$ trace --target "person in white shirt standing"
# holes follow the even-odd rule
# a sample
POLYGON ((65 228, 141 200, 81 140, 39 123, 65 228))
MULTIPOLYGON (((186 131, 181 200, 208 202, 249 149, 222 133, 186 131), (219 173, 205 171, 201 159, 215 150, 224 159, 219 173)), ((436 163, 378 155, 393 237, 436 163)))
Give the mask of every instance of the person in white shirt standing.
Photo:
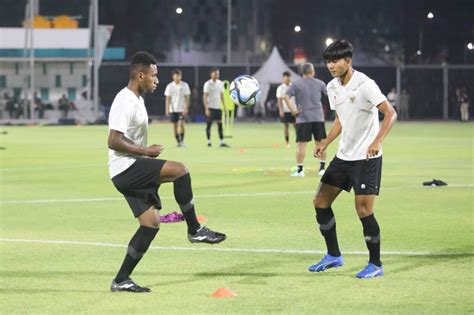
POLYGON ((164 94, 166 98, 166 107, 165 111, 167 116, 171 115, 170 119, 173 125, 174 133, 178 147, 184 147, 185 123, 185 119, 188 113, 189 105, 189 100, 191 92, 187 83, 182 80, 182 71, 176 68, 172 73, 173 81, 169 83, 166 87, 164 94))
POLYGON ((397 112, 398 101, 397 97, 397 93, 395 89, 396 88, 391 88, 390 92, 387 95, 387 99, 388 101, 397 112))
MULTIPOLYGON (((296 118, 292 114, 290 110, 284 101, 284 97, 292 83, 291 82, 291 73, 286 70, 283 74, 283 83, 277 87, 276 94, 278 105, 279 114, 281 122, 284 124, 284 130, 285 144, 287 148, 290 146, 289 141, 289 125, 292 124, 296 131, 295 121, 296 123, 296 118)), ((295 104, 295 100, 293 95, 290 100, 295 104)))
POLYGON ((329 71, 334 78, 327 86, 328 96, 331 109, 336 111, 336 117, 333 125, 326 139, 315 148, 314 157, 320 157, 331 142, 341 135, 338 151, 322 178, 313 201, 316 212, 316 219, 327 246, 327 255, 318 263, 309 267, 309 271, 318 272, 344 265, 337 241, 335 217, 331 206, 342 190, 350 191, 353 187, 355 195, 355 207, 362 224, 364 236, 369 253, 369 264, 355 276, 359 278, 371 278, 380 276, 384 274, 380 257, 380 229, 377 221, 374 216, 374 201, 379 192, 381 180, 382 158, 382 142, 396 120, 397 114, 392 106, 381 92, 377 84, 364 74, 353 69, 352 64, 353 49, 351 44, 343 39, 334 42, 325 49, 324 56, 329 71), (384 114, 384 119, 379 127, 378 110, 384 114))
POLYGON ((175 199, 184 215, 188 228, 188 240, 193 243, 219 243, 226 239, 225 234, 212 231, 206 227, 202 227, 199 223, 196 216, 190 175, 183 163, 179 162, 156 159, 163 151, 164 146, 154 144, 147 147, 148 125, 148 116, 142 95, 147 92, 151 93, 155 90, 158 83, 156 60, 152 55, 146 52, 137 52, 132 59, 130 67, 130 77, 128 85, 117 94, 112 104, 109 116, 109 133, 108 137, 109 159, 109 175, 116 189, 123 194, 140 226, 130 241, 127 252, 121 267, 111 285, 111 291, 150 292, 149 288, 139 286, 129 277, 149 247, 159 230, 160 224, 159 210, 161 209, 161 201, 158 195, 158 189, 162 183, 172 182, 174 186, 174 193, 175 199))
POLYGON ((220 147, 229 147, 224 141, 223 129, 222 120, 222 115, 221 104, 226 111, 224 97, 223 95, 224 91, 224 87, 223 83, 219 78, 220 73, 218 68, 213 67, 210 71, 210 79, 206 81, 203 87, 203 101, 205 112, 207 119, 206 132, 207 140, 207 144, 210 148, 212 145, 210 138, 211 132, 211 128, 213 121, 217 121, 220 143, 220 147))

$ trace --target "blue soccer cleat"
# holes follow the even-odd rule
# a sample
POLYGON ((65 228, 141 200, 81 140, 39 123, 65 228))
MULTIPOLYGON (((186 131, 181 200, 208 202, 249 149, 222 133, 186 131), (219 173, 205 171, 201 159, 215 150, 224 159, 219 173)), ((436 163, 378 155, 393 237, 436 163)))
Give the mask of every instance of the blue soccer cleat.
POLYGON ((384 275, 383 267, 381 265, 380 267, 375 265, 376 264, 369 263, 365 268, 356 275, 357 278, 370 278, 379 277, 384 275))
POLYGON ((322 258, 321 261, 316 264, 309 267, 308 270, 311 272, 319 272, 327 270, 327 269, 340 267, 344 264, 342 256, 338 256, 338 257, 327 254, 327 255, 322 258))

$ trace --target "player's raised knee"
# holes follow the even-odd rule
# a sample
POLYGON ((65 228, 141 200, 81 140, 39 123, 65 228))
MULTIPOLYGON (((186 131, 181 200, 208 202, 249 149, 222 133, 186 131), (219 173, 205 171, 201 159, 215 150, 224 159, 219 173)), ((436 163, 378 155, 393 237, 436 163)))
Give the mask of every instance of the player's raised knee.
POLYGON ((177 164, 177 168, 176 166, 178 178, 179 177, 185 175, 188 173, 189 173, 189 171, 185 165, 181 162, 176 162, 177 164))
POLYGON ((189 173, 188 169, 187 168, 183 163, 174 161, 167 161, 161 172, 160 176, 162 180, 167 181, 174 181, 179 178, 189 173))

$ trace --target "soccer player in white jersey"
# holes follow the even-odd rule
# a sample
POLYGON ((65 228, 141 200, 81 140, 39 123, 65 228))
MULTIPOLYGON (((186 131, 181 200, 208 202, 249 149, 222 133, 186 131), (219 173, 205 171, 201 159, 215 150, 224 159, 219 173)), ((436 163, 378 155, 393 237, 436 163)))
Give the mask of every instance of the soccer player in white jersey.
MULTIPOLYGON (((286 147, 290 147, 289 140, 289 126, 291 123, 296 130, 295 122, 296 118, 292 114, 290 110, 284 101, 284 97, 286 93, 291 85, 291 73, 287 71, 283 72, 283 83, 278 86, 276 92, 277 101, 280 119, 284 126, 284 131, 285 143, 286 147)), ((295 104, 295 100, 293 95, 290 100, 295 104)))
POLYGON ((363 233, 369 253, 369 264, 355 276, 359 278, 371 278, 380 276, 384 274, 380 257, 380 228, 374 216, 374 201, 379 192, 381 180, 382 160, 382 142, 396 120, 397 114, 392 106, 381 92, 377 84, 364 74, 353 69, 352 64, 353 49, 351 44, 343 39, 334 42, 325 49, 324 58, 331 74, 334 78, 327 86, 328 96, 331 109, 336 111, 336 117, 333 125, 326 139, 322 141, 315 149, 314 156, 319 157, 340 134, 339 147, 337 153, 322 178, 313 201, 316 212, 316 219, 327 246, 327 255, 318 263, 309 267, 309 271, 318 272, 343 265, 343 259, 338 246, 334 213, 331 207, 333 202, 343 189, 349 192, 353 187, 355 195, 355 207, 363 227, 363 233), (378 110, 384 114, 384 119, 379 127, 378 110))
POLYGON ((217 121, 220 143, 220 147, 229 147, 224 141, 221 104, 226 111, 225 104, 223 93, 224 93, 224 87, 223 82, 219 79, 220 73, 218 68, 213 67, 210 71, 210 79, 206 81, 203 87, 203 101, 205 112, 207 119, 206 132, 207 140, 207 144, 210 148, 212 145, 210 138, 211 134, 211 128, 213 121, 217 121))
POLYGON ((169 83, 166 87, 164 94, 166 98, 166 107, 165 112, 167 116, 171 115, 170 119, 173 125, 174 134, 179 148, 184 146, 185 126, 185 119, 188 113, 189 104, 189 100, 191 92, 187 83, 182 80, 182 72, 178 69, 174 69, 172 73, 173 81, 169 83))
POLYGON ((193 243, 218 243, 226 239, 225 234, 215 232, 199 224, 195 213, 190 174, 185 166, 179 162, 156 159, 163 152, 164 146, 155 144, 147 146, 148 115, 142 95, 147 92, 151 93, 155 90, 158 83, 156 60, 152 55, 146 52, 137 52, 132 59, 130 69, 130 77, 128 85, 117 94, 112 104, 109 116, 109 133, 108 137, 109 159, 109 172, 111 180, 118 191, 123 194, 139 224, 139 228, 131 239, 122 265, 111 285, 111 291, 150 292, 150 289, 137 285, 129 276, 149 247, 159 230, 161 202, 157 190, 162 183, 173 182, 175 199, 184 215, 188 228, 188 240, 193 243))

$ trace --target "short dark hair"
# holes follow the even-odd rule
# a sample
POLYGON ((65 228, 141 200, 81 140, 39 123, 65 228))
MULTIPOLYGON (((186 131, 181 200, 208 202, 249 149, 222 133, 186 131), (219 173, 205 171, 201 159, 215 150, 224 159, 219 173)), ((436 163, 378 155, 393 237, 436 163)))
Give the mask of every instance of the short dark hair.
POLYGON ((283 71, 283 76, 291 77, 291 73, 289 71, 285 71, 284 73, 283 71))
POLYGON ((219 71, 219 68, 215 67, 212 67, 210 70, 209 74, 210 72, 210 74, 216 71, 219 71))
POLYGON ((151 54, 145 51, 140 51, 136 53, 135 53, 132 58, 130 68, 130 75, 131 77, 135 76, 137 72, 143 72, 147 70, 149 66, 157 63, 155 57, 151 54))
POLYGON ((172 71, 172 75, 176 74, 181 75, 182 75, 182 71, 179 69, 175 69, 172 71))
POLYGON ((345 40, 337 40, 332 43, 324 50, 323 57, 326 62, 335 61, 345 58, 352 58, 353 54, 353 47, 351 43, 345 40))

